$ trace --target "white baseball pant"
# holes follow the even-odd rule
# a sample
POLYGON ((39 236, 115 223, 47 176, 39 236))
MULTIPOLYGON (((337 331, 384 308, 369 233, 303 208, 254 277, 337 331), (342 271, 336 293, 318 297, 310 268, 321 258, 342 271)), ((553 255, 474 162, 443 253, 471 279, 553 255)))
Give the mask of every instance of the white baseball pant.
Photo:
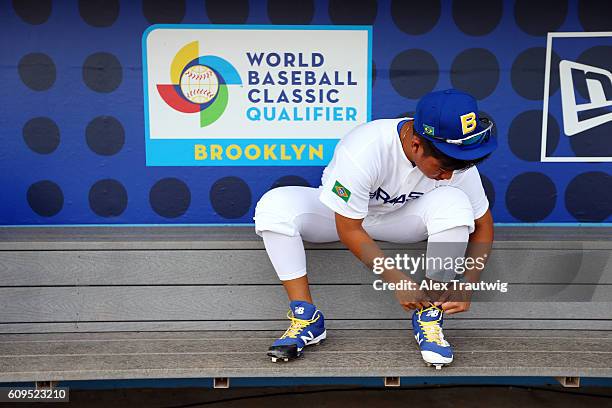
MULTIPOLYGON (((256 233, 262 236, 268 255, 281 281, 291 280, 304 276, 307 272, 305 251, 302 240, 317 243, 340 241, 335 224, 335 213, 319 200, 319 188, 288 186, 269 190, 257 203, 254 217, 256 233)), ((367 215, 362 224, 364 229, 373 239, 397 243, 411 243, 428 240, 427 257, 463 257, 466 249, 469 235, 474 229, 474 216, 472 207, 466 193, 455 187, 443 186, 426 193, 419 198, 409 201, 397 210, 380 215, 367 215), (435 243, 457 243, 457 245, 435 245, 435 243), (451 249, 455 253, 439 253, 451 249)), ((428 270, 425 275, 432 280, 449 280, 448 272, 428 270)))

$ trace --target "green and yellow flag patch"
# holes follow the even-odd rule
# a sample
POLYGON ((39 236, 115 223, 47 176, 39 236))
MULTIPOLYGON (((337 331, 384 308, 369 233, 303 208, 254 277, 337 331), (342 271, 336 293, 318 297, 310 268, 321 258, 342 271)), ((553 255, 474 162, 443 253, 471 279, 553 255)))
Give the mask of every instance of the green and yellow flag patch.
POLYGON ((424 132, 426 135, 433 136, 435 135, 435 129, 434 127, 429 125, 423 124, 424 132))
POLYGON ((343 186, 337 179, 332 189, 333 192, 342 199, 346 202, 350 199, 351 193, 349 189, 343 186))

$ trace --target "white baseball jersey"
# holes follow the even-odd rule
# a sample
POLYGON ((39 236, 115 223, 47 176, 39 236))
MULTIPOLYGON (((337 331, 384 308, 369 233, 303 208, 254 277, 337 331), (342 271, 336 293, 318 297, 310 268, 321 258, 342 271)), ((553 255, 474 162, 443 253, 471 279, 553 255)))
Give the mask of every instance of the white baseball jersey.
POLYGON ((407 203, 440 186, 452 186, 460 189, 469 197, 474 213, 474 219, 480 218, 487 211, 489 204, 476 166, 464 171, 455 171, 450 180, 436 180, 427 178, 421 171, 410 162, 403 151, 398 133, 398 124, 407 118, 374 120, 359 126, 348 133, 337 145, 332 160, 325 169, 321 180, 320 197, 321 202, 338 214, 354 219, 362 219, 369 215, 380 215, 397 210, 407 203))

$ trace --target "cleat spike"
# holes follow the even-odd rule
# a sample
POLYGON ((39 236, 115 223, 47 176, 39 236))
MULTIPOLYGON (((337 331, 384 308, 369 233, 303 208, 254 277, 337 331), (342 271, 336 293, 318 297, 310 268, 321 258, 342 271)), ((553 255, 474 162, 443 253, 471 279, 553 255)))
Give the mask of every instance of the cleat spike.
POLYGON ((271 360, 274 364, 275 363, 277 362, 277 358, 276 357, 272 357, 271 360))
POLYGON ((284 358, 283 360, 284 362, 288 362, 290 360, 288 358, 284 358))
POLYGON ((436 370, 440 370, 442 369, 442 365, 440 364, 436 364, 435 367, 436 370))

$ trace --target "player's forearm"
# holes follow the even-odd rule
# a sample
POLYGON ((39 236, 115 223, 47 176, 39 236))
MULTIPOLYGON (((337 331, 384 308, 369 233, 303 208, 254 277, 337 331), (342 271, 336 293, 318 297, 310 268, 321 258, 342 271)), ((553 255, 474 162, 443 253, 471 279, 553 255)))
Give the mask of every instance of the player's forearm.
POLYGON ((466 253, 466 257, 476 260, 480 260, 480 262, 476 262, 474 267, 469 269, 465 273, 465 279, 471 282, 476 282, 480 280, 480 276, 489 257, 491 250, 494 237, 493 218, 488 210, 487 213, 480 219, 476 220, 474 232, 470 235, 466 253), (478 266, 482 264, 482 268, 478 266))
MULTIPOLYGON (((363 263, 367 266, 370 271, 374 268, 374 259, 386 257, 384 253, 376 243, 363 228, 360 226, 347 230, 339 229, 338 232, 341 242, 346 245, 349 250, 363 263)), ((408 276, 395 268, 385 268, 380 276, 384 281, 396 283, 405 280, 410 280, 408 276)))
POLYGON ((374 266, 374 259, 378 257, 384 257, 384 254, 380 248, 361 226, 357 226, 351 229, 343 228, 338 228, 338 234, 341 242, 362 262, 370 269, 374 266))

